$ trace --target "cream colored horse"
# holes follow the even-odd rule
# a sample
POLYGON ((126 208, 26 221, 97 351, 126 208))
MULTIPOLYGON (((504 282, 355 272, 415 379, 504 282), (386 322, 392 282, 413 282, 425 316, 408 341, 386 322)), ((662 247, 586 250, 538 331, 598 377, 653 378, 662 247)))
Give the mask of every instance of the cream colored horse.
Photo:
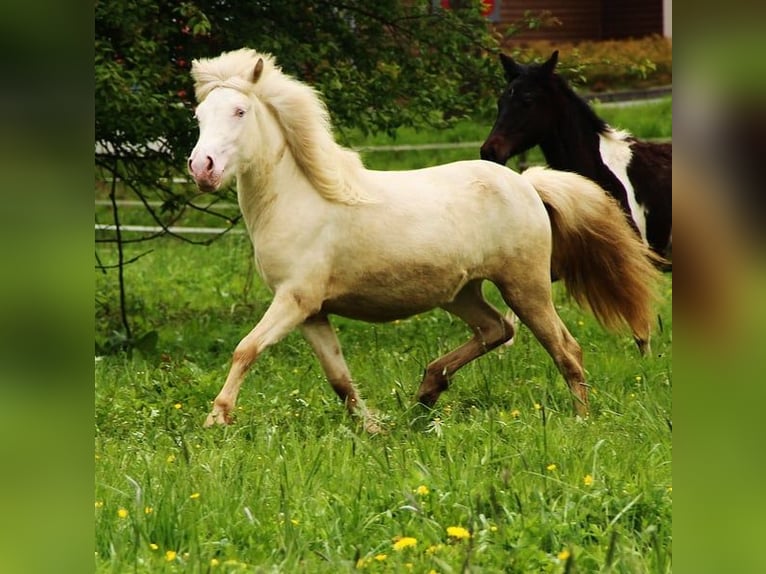
POLYGON ((416 398, 422 403, 433 406, 457 369, 513 337, 513 325, 482 297, 482 281, 494 282, 508 305, 547 350, 569 386, 578 415, 588 414, 588 402, 581 350, 556 313, 551 297, 551 273, 563 279, 571 295, 608 327, 629 326, 638 340, 648 342, 652 318, 653 286, 658 274, 649 261, 647 249, 629 228, 618 206, 598 186, 575 174, 532 168, 521 174, 487 161, 464 161, 420 170, 383 172, 365 169, 356 153, 335 144, 325 106, 312 88, 282 73, 271 56, 244 49, 193 63, 200 136, 187 164, 200 190, 214 190, 236 177, 239 204, 251 238, 259 273, 274 295, 272 303, 254 329, 237 345, 226 381, 205 424, 229 423, 245 373, 265 349, 298 327, 317 356, 333 388, 352 414, 361 415, 369 431, 378 429, 355 388, 328 315, 333 314, 368 321, 390 321, 440 307, 467 322, 474 338, 429 364, 416 398))

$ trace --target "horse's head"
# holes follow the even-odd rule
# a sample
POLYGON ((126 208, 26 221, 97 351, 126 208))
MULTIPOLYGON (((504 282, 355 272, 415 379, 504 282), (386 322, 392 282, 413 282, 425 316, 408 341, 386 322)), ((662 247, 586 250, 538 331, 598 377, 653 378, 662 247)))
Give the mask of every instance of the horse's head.
POLYGON ((538 65, 522 65, 505 55, 500 53, 500 58, 508 84, 499 98, 497 118, 489 136, 481 148, 481 158, 502 164, 506 163, 509 158, 539 144, 551 130, 554 124, 556 115, 555 95, 554 91, 555 81, 554 72, 558 57, 558 51, 554 51, 552 55, 545 63, 538 65))
POLYGON ((199 127, 199 138, 188 160, 188 169, 201 191, 213 191, 226 184, 237 171, 239 167, 253 158, 255 144, 253 135, 256 128, 256 111, 257 101, 248 88, 248 82, 252 85, 258 81, 263 70, 263 59, 259 59, 244 78, 239 77, 232 81, 220 82, 205 93, 195 112, 199 127))

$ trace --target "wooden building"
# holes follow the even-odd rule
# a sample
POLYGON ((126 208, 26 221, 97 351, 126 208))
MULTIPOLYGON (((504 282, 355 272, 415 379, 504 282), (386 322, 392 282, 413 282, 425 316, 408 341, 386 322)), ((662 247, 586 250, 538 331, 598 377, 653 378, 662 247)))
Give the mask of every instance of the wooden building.
MULTIPOLYGON (((485 16, 496 24, 501 29, 524 18, 525 13, 537 14, 545 12, 561 24, 551 25, 534 30, 524 30, 515 35, 516 39, 563 41, 594 40, 637 38, 656 34, 671 37, 671 28, 672 0, 483 0, 485 16)), ((448 8, 451 0, 433 0, 444 8, 448 8)))

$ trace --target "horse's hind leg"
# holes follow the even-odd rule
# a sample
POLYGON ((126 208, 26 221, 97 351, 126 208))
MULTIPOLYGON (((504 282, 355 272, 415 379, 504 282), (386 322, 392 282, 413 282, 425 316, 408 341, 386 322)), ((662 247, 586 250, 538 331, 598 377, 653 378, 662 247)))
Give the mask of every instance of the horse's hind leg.
POLYGON ((582 352, 580 347, 556 313, 551 296, 551 286, 549 278, 543 278, 540 282, 527 281, 521 290, 517 284, 510 288, 506 285, 498 285, 506 302, 541 343, 551 357, 564 378, 573 396, 575 410, 578 415, 588 416, 588 398, 582 362, 582 352))
POLYGON ((468 284, 462 289, 451 303, 441 306, 446 310, 465 321, 474 332, 473 338, 456 349, 430 363, 427 367, 417 395, 418 401, 427 406, 433 406, 443 391, 447 389, 450 377, 465 364, 495 348, 513 336, 513 326, 493 307, 485 301, 481 291, 481 282, 477 281, 468 284))
POLYGON ((364 428, 369 432, 379 432, 380 430, 374 419, 367 410, 357 390, 353 384, 350 372, 343 356, 337 336, 326 316, 315 316, 306 320, 300 327, 302 334, 313 350, 318 359, 327 378, 333 389, 344 404, 351 415, 359 416, 363 419, 364 428))

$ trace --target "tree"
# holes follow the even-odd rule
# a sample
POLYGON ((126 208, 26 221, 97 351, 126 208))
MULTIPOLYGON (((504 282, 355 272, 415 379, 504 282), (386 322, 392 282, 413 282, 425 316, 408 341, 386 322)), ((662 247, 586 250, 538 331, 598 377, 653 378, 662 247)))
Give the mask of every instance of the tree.
MULTIPOLYGON (((122 347, 131 345, 140 339, 132 334, 125 307, 125 294, 122 271, 126 262, 122 248, 125 241, 119 230, 118 179, 123 187, 119 192, 136 194, 164 233, 188 206, 185 196, 172 185, 172 176, 182 173, 197 132, 192 120, 193 92, 189 69, 193 58, 216 56, 223 51, 248 46, 274 55, 284 71, 314 85, 326 99, 341 142, 345 130, 356 128, 366 133, 381 131, 393 133, 401 126, 440 125, 486 108, 495 89, 498 72, 493 54, 498 45, 480 11, 480 0, 461 2, 459 8, 444 10, 431 0, 369 2, 365 0, 310 0, 299 2, 275 2, 244 0, 135 0, 131 2, 100 2, 95 6, 95 110, 96 168, 111 180, 112 216, 117 227, 116 236, 99 239, 118 243, 118 258, 115 264, 98 262, 102 270, 115 267, 120 275, 122 347), (149 199, 159 200, 161 207, 155 207, 149 199)), ((209 207, 211 211, 231 225, 237 222, 209 207)))

